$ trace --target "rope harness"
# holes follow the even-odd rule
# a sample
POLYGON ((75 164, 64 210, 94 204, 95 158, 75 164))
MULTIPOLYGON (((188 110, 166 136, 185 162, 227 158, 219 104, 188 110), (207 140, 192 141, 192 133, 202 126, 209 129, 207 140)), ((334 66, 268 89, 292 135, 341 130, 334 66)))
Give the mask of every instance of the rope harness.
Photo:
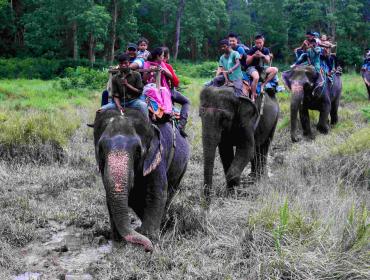
POLYGON ((168 159, 167 163, 167 173, 169 170, 173 160, 176 147, 176 128, 175 121, 172 117, 171 121, 172 127, 172 144, 168 159))

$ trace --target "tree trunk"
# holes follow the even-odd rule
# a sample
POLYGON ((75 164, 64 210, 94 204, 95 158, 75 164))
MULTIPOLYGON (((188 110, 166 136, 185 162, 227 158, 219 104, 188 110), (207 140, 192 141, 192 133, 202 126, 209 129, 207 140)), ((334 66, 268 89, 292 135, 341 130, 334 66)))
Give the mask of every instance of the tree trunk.
POLYGON ((74 21, 72 26, 73 40, 73 60, 77 60, 78 58, 78 48, 77 31, 77 23, 78 22, 74 21))
POLYGON ((114 56, 116 39, 116 30, 118 11, 117 4, 117 0, 113 0, 112 20, 112 24, 111 41, 111 46, 110 55, 109 59, 111 64, 112 64, 114 60, 114 56))
POLYGON ((183 14, 185 5, 185 0, 179 0, 179 5, 177 10, 176 25, 175 44, 175 46, 174 59, 177 60, 179 47, 180 41, 181 22, 181 18, 183 14))
POLYGON ((95 54, 94 50, 95 46, 95 39, 93 34, 91 32, 89 35, 89 49, 88 56, 91 66, 95 63, 95 54))

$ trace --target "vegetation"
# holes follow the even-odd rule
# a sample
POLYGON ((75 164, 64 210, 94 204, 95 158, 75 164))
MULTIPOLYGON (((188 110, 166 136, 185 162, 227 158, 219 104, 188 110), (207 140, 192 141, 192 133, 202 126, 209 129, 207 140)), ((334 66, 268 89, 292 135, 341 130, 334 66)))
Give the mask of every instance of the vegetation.
POLYGON ((51 142, 59 146, 65 146, 77 128, 80 126, 81 120, 78 115, 77 107, 81 106, 86 107, 90 106, 96 101, 96 95, 87 89, 77 89, 63 90, 59 85, 57 81, 25 80, 1 80, 0 83, 0 128, 1 132, 0 137, 0 143, 12 146, 22 144, 30 144, 34 145, 51 142))
POLYGON ((218 56, 217 42, 230 31, 237 32, 246 45, 252 45, 254 35, 261 33, 266 35, 268 45, 278 60, 286 62, 293 60, 292 50, 301 44, 306 30, 313 30, 327 34, 338 44, 336 52, 345 65, 358 68, 361 62, 363 51, 368 46, 369 30, 369 12, 367 0, 331 1, 308 0, 304 1, 284 0, 255 1, 233 0, 141 0, 111 0, 107 1, 81 0, 64 1, 60 0, 28 0, 10 1, 2 0, 0 7, 0 48, 4 57, 17 57, 72 58, 76 61, 80 58, 88 58, 91 65, 96 63, 96 58, 112 62, 116 52, 123 51, 128 42, 136 42, 141 35, 148 38, 152 47, 163 45, 170 47, 175 58, 196 60, 213 59, 218 56))
MULTIPOLYGON (((167 227, 162 232, 153 254, 145 254, 142 249, 131 245, 108 243, 110 228, 105 200, 105 192, 99 175, 94 171, 96 167, 92 142, 92 131, 83 124, 92 120, 96 109, 99 105, 100 91, 106 80, 105 72, 82 67, 67 70, 64 78, 50 80, 0 80, 0 146, 12 144, 18 146, 26 144, 28 150, 40 145, 47 153, 48 142, 57 142, 66 153, 66 161, 45 163, 0 159, 0 279, 10 279, 25 272, 37 272, 48 278, 63 278, 67 272, 71 274, 87 273, 98 279, 149 279, 365 279, 370 277, 368 262, 370 230, 368 183, 370 174, 369 166, 370 150, 365 87, 354 73, 344 74, 344 91, 339 113, 340 121, 327 135, 320 135, 314 130, 316 140, 292 144, 289 135, 289 92, 278 93, 281 114, 268 161, 269 176, 251 186, 243 181, 249 170, 244 171, 241 187, 231 197, 225 194, 225 181, 219 157, 217 158, 211 207, 207 213, 202 207, 200 195, 202 189, 203 163, 201 140, 201 123, 198 115, 199 95, 202 86, 213 73, 214 66, 212 62, 192 66, 190 62, 178 63, 174 65, 181 78, 183 91, 191 100, 193 105, 187 130, 192 151, 188 169, 168 213, 167 227)), ((313 127, 318 114, 312 114, 313 127)))

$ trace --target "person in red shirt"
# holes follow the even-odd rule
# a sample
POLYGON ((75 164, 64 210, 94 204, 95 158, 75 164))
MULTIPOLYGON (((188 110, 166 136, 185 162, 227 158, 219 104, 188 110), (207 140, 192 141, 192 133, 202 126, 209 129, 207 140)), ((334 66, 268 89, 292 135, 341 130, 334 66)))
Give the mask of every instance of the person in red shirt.
POLYGON ((169 50, 168 47, 162 47, 164 54, 164 60, 163 60, 167 68, 171 73, 172 74, 172 78, 168 81, 170 85, 172 96, 172 101, 181 105, 182 105, 180 113, 180 118, 178 127, 181 135, 184 137, 188 137, 185 131, 185 127, 187 122, 189 109, 190 107, 190 100, 178 91, 176 89, 179 85, 180 82, 172 66, 168 63, 170 58, 169 50))

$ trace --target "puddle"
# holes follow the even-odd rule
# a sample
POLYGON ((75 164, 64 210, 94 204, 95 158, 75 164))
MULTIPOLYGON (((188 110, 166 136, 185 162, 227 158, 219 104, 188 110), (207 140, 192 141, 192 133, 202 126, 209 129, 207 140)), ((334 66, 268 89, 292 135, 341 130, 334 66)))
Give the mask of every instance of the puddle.
POLYGON ((39 280, 41 276, 41 274, 40 273, 26 272, 26 273, 19 275, 14 278, 14 280, 39 280))
POLYGON ((25 264, 24 269, 28 272, 15 276, 14 280, 30 280, 53 279, 82 279, 92 279, 91 275, 85 273, 90 264, 97 262, 112 251, 112 241, 106 240, 103 236, 95 237, 87 234, 81 229, 73 227, 65 227, 58 225, 58 227, 53 227, 53 231, 51 237, 45 242, 38 242, 32 243, 21 251, 25 264))

